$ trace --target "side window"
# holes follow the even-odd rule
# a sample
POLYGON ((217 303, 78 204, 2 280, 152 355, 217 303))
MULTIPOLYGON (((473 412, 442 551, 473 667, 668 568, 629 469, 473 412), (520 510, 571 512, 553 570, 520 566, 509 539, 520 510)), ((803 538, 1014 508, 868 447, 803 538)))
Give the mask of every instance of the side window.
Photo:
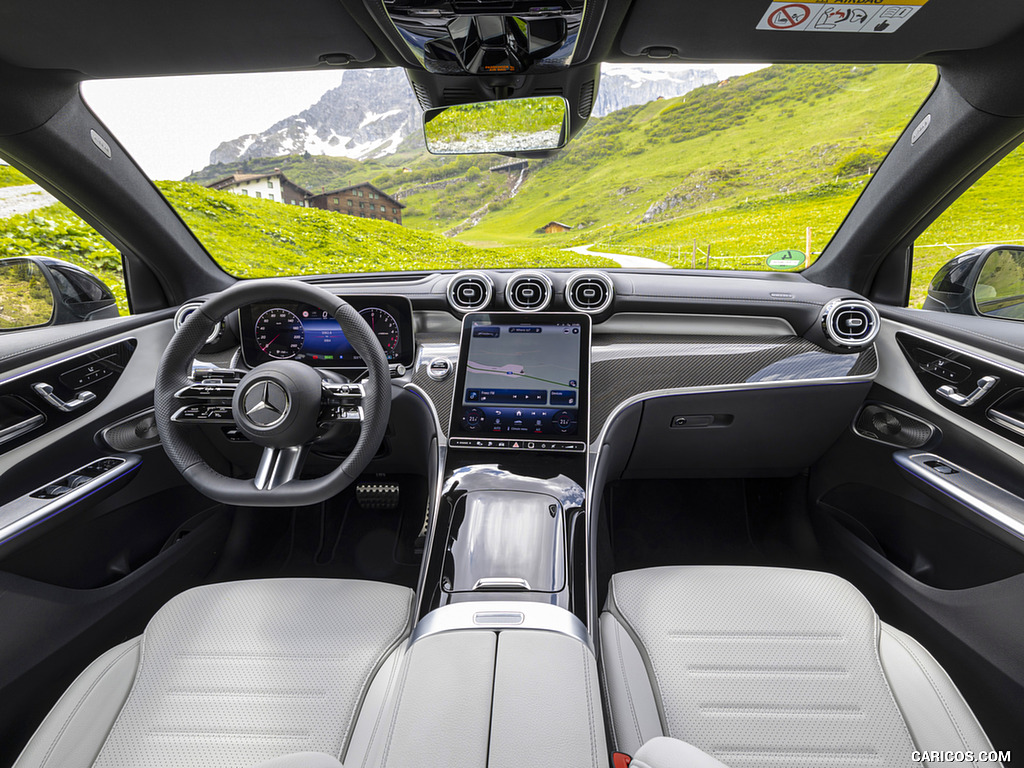
POLYGON ((1024 320, 1024 202, 1018 192, 1020 179, 1024 173, 1024 145, 1011 152, 960 196, 915 242, 910 301, 909 307, 960 314, 982 315, 1010 320, 1024 320))
MULTIPOLYGON (((129 313, 123 276, 121 254, 97 231, 66 206, 43 195, 28 195, 35 203, 20 210, 0 212, 0 331, 105 318, 129 313)), ((12 179, 13 172, 0 160, 0 187, 11 184, 29 186, 32 180, 22 176, 12 179)))

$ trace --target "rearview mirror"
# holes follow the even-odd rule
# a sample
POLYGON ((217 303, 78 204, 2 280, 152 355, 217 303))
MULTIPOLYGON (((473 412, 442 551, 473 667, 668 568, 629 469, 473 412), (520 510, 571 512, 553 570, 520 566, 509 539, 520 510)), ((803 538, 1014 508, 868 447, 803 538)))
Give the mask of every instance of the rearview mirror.
POLYGON ((428 152, 444 155, 524 152, 558 149, 566 144, 567 101, 561 97, 532 97, 528 98, 482 102, 430 109, 424 112, 424 134, 428 152))

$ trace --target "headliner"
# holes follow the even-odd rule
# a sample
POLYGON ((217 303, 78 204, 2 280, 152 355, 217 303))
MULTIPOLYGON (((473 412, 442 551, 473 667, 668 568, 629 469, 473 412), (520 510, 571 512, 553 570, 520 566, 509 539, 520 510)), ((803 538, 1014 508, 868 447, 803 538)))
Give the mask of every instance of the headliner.
MULTIPOLYGON (((136 0, 112 0, 98 5, 69 0, 37 0, 33 2, 0 4, 0 61, 22 68, 70 71, 78 79, 322 68, 321 55, 342 53, 354 59, 349 67, 409 65, 392 44, 394 29, 386 33, 360 0, 179 0, 173 3, 141 3, 136 0)), ((1024 27, 1024 4, 1016 0, 975 0, 971 3, 930 0, 907 25, 891 34, 860 34, 756 31, 756 25, 767 8, 769 0, 635 0, 631 3, 609 0, 589 61, 648 62, 645 51, 652 47, 677 49, 678 55, 667 61, 718 62, 739 61, 776 62, 811 61, 938 62, 952 54, 988 47, 1024 27)))

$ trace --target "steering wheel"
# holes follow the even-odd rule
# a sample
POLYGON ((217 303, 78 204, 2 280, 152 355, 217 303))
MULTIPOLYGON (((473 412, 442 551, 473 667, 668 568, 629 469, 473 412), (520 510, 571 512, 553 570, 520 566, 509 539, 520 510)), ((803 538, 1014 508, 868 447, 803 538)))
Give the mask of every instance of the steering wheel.
POLYGON ((391 402, 390 370, 384 352, 366 322, 349 304, 325 290, 300 281, 270 279, 239 282, 209 300, 192 312, 168 344, 155 379, 155 421, 167 455, 187 481, 204 494, 221 503, 250 506, 297 506, 321 502, 337 494, 356 479, 373 458, 383 438, 389 418, 391 402), (259 365, 243 375, 196 381, 190 378, 192 362, 221 318, 251 302, 288 300, 311 304, 330 312, 368 369, 368 378, 357 385, 328 380, 315 369, 295 360, 277 360, 259 365), (194 424, 231 424, 264 450, 254 479, 229 478, 214 470, 199 454, 192 442, 194 424), (337 469, 317 479, 298 479, 309 448, 322 431, 339 422, 360 423, 362 428, 353 450, 337 469))

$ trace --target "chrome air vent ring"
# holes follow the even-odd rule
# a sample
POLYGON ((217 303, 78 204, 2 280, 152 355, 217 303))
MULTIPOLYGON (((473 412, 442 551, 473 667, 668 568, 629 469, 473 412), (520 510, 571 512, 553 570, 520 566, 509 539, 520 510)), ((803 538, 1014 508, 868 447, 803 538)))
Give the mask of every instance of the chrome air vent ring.
POLYGON ((840 347, 857 348, 866 346, 874 340, 880 330, 880 318, 876 309, 868 302, 862 299, 845 298, 832 300, 823 308, 821 315, 822 330, 830 341, 840 347))
POLYGON ((589 271, 582 271, 571 274, 565 286, 565 300, 569 307, 576 311, 592 314, 597 314, 602 312, 610 306, 614 293, 614 286, 610 277, 603 272, 589 271))
POLYGON ((525 270, 514 273, 509 279, 505 288, 505 296, 506 302, 510 308, 523 312, 537 312, 542 311, 550 304, 553 294, 553 287, 551 279, 541 271, 525 270))
POLYGON ((483 310, 489 305, 493 297, 494 287, 491 279, 486 273, 475 271, 464 271, 453 276, 447 285, 446 292, 449 304, 457 311, 461 313, 468 313, 483 310))

